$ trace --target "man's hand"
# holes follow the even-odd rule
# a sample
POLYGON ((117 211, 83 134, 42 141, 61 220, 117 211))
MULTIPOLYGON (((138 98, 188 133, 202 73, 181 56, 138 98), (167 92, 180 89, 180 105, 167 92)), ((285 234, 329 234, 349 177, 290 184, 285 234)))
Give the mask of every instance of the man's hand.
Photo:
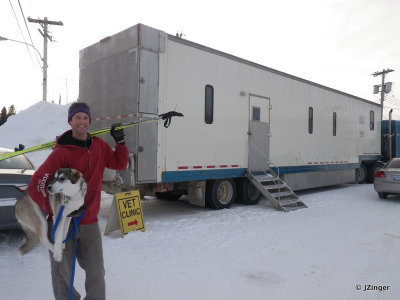
POLYGON ((113 124, 112 124, 110 133, 113 138, 114 138, 115 142, 120 144, 124 144, 124 133, 123 129, 120 129, 116 130, 115 128, 121 125, 121 123, 115 123, 113 124))

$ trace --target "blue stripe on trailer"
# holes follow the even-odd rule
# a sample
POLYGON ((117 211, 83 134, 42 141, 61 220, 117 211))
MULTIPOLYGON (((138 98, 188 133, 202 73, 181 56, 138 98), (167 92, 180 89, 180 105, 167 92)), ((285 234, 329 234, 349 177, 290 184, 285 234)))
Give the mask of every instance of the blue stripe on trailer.
POLYGON ((162 172, 162 183, 187 181, 202 180, 212 179, 229 178, 242 177, 246 175, 247 169, 245 168, 235 168, 231 169, 223 169, 201 170, 192 170, 176 171, 172 171, 162 172))
POLYGON ((360 162, 365 161, 375 161, 380 160, 384 157, 381 155, 361 155, 360 154, 359 159, 360 162))
MULTIPOLYGON (((359 168, 360 164, 358 163, 352 163, 350 164, 326 164, 314 165, 292 166, 287 166, 279 167, 279 174, 301 173, 312 172, 330 171, 337 170, 354 169, 359 168)), ((270 168, 276 173, 277 173, 278 169, 274 167, 270 168)))
MULTIPOLYGON (((177 182, 214 179, 242 177, 246 175, 247 169, 245 168, 235 168, 231 169, 223 169, 201 170, 166 171, 162 172, 162 183, 177 182)), ((330 171, 337 170, 354 169, 359 168, 360 164, 358 163, 352 163, 350 164, 328 164, 314 165, 292 166, 285 166, 279 167, 279 174, 301 173, 312 172, 330 171)), ((271 168, 276 174, 277 172, 277 168, 271 168)))

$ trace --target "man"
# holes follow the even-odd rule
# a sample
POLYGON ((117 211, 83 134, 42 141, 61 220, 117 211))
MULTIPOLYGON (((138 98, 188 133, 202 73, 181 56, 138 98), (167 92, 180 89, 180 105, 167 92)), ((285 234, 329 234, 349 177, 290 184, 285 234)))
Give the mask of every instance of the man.
MULTIPOLYGON (((43 210, 52 215, 48 199, 48 194, 46 188, 48 182, 59 168, 74 168, 81 172, 87 183, 87 192, 85 198, 85 213, 82 219, 77 232, 77 260, 80 266, 85 270, 86 276, 85 284, 86 294, 85 300, 95 300, 105 299, 105 276, 101 235, 97 218, 100 207, 101 186, 103 174, 105 167, 117 170, 126 169, 130 153, 125 145, 123 130, 115 130, 117 124, 113 124, 111 134, 116 142, 115 152, 101 138, 89 136, 88 129, 91 122, 90 108, 86 103, 74 102, 68 110, 68 122, 71 128, 57 139, 56 145, 54 150, 34 174, 28 188, 29 195, 43 210)), ((56 262, 50 252, 52 282, 54 295, 56 300, 67 299, 69 290, 71 270, 73 260, 74 238, 66 242, 62 262, 56 262)), ((81 299, 79 294, 74 288, 73 293, 73 299, 81 299)))

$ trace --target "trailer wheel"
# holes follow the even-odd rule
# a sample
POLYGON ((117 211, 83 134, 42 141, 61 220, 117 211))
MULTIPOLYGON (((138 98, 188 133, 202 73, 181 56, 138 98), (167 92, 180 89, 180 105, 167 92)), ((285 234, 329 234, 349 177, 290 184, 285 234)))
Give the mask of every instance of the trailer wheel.
POLYGON ((261 197, 261 192, 246 178, 240 178, 237 182, 237 202, 248 205, 254 205, 258 203, 261 197))
POLYGON ((235 200, 236 196, 236 187, 234 181, 231 179, 220 179, 216 180, 210 180, 206 182, 206 199, 207 203, 211 208, 216 209, 220 209, 229 208, 235 200))
POLYGON ((179 199, 182 195, 181 193, 173 191, 168 191, 166 192, 156 192, 155 194, 157 198, 164 200, 171 201, 175 201, 179 199))
POLYGON ((365 165, 361 163, 360 168, 356 169, 356 178, 358 183, 361 184, 366 182, 367 178, 367 169, 365 165))

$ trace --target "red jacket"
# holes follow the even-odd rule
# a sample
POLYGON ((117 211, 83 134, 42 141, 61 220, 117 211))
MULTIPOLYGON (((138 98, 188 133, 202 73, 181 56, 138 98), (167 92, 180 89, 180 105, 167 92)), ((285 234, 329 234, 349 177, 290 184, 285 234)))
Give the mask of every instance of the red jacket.
POLYGON ((58 142, 70 131, 65 133, 58 139, 54 150, 34 174, 28 188, 28 192, 32 199, 38 204, 40 208, 52 215, 48 199, 48 193, 46 188, 48 182, 59 168, 74 168, 81 172, 87 183, 87 192, 85 198, 85 203, 86 209, 81 224, 90 224, 98 221, 97 216, 100 210, 101 190, 104 169, 105 167, 116 170, 121 170, 127 167, 129 159, 129 151, 125 145, 117 144, 114 152, 109 145, 100 138, 96 137, 91 137, 91 145, 87 148, 71 145, 62 145, 58 142))

